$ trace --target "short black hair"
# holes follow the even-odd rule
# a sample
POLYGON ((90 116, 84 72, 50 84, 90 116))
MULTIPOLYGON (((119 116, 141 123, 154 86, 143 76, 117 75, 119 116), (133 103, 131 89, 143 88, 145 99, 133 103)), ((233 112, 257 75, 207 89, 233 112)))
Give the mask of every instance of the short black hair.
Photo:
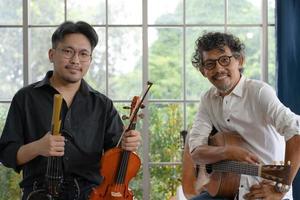
POLYGON ((79 21, 75 23, 71 21, 66 21, 60 25, 55 31, 52 36, 52 48, 56 48, 57 44, 63 40, 65 36, 65 35, 75 33, 80 33, 86 36, 91 44, 92 50, 95 48, 98 42, 98 36, 94 28, 89 24, 83 21, 79 21))
POLYGON ((216 49, 222 49, 225 47, 223 46, 228 46, 231 51, 234 55, 235 57, 240 56, 244 57, 244 55, 245 45, 241 42, 239 38, 233 35, 228 33, 214 32, 208 32, 198 38, 195 43, 195 51, 192 57, 192 65, 199 70, 202 67, 203 63, 203 53, 204 51, 208 51, 216 49))

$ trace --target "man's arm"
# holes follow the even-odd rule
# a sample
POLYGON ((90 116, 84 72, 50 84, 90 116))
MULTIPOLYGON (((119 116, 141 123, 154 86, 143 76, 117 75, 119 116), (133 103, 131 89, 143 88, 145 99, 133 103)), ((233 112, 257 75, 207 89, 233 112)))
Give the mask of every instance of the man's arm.
POLYGON ((191 152, 192 156, 193 159, 196 164, 209 164, 217 162, 223 160, 233 160, 251 163, 254 164, 259 163, 259 159, 256 155, 245 149, 241 147, 230 145, 221 146, 217 146, 201 145, 196 148, 191 152))
POLYGON ((21 146, 17 152, 17 156, 16 157, 17 161, 17 165, 22 165, 30 161, 36 157, 40 155, 48 157, 49 156, 63 156, 64 154, 64 145, 65 145, 63 136, 54 136, 49 133, 51 132, 48 132, 45 136, 40 139, 30 143, 21 146))
POLYGON ((286 143, 285 162, 287 163, 289 160, 291 163, 291 169, 289 179, 290 184, 292 184, 292 182, 296 175, 299 169, 300 165, 300 135, 294 135, 293 137, 289 139, 286 143))

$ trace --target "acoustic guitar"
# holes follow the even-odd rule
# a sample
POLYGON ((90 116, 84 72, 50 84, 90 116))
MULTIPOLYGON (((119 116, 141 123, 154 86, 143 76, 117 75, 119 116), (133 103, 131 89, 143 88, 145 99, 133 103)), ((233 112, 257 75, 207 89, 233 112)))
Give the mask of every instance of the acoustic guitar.
MULTIPOLYGON (((235 195, 237 194, 240 183, 240 175, 243 174, 253 176, 257 176, 280 183, 287 185, 290 171, 290 165, 257 165, 240 162, 238 161, 225 160, 216 163, 203 166, 202 165, 198 166, 200 169, 198 177, 190 177, 193 182, 194 180, 194 191, 199 193, 203 191, 207 191, 211 196, 216 197, 216 196, 225 197, 230 199, 234 199, 235 195)), ((245 142, 239 134, 235 133, 218 133, 209 137, 209 145, 216 146, 233 145, 244 146, 245 142)), ((183 191, 187 191, 184 187, 187 183, 183 183, 183 191)), ((182 179, 187 180, 188 176, 182 179)), ((193 167, 193 163, 191 163, 193 167)))

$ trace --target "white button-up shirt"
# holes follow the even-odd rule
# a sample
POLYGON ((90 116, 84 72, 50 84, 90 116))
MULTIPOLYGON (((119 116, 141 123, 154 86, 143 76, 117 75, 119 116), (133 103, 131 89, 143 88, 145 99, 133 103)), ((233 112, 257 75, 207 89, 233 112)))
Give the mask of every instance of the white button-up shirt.
MULTIPOLYGON (((289 140, 295 134, 300 135, 300 118, 289 109, 282 104, 277 97, 275 92, 271 86, 261 81, 248 79, 242 76, 239 82, 231 93, 227 96, 221 97, 214 86, 202 96, 197 114, 192 128, 190 132, 189 144, 191 152, 200 145, 207 144, 209 135, 213 126, 219 131, 226 132, 231 131, 235 131, 239 133, 247 143, 248 150, 256 154, 260 159, 262 164, 271 164, 275 161, 284 161, 285 149, 285 141, 289 140)), ((242 174, 240 184, 239 199, 243 199, 242 196, 248 192, 249 187, 260 180, 258 177, 253 177, 242 174)), ((293 199, 291 190, 286 194, 285 198, 293 199)))

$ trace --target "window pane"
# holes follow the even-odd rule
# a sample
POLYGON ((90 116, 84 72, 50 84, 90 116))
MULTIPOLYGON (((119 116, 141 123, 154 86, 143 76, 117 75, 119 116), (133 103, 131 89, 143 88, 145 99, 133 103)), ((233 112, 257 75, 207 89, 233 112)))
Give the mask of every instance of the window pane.
POLYGON ((276 88, 276 63, 275 44, 275 27, 269 27, 268 30, 268 80, 269 84, 276 88))
POLYGON ((275 24, 275 0, 268 0, 268 23, 271 24, 275 24))
POLYGON ((156 162, 181 161, 181 143, 180 132, 183 128, 183 108, 182 104, 170 103, 160 103, 162 104, 157 103, 149 105, 150 125, 150 159, 152 162, 156 162))
POLYGON ((0 99, 8 99, 13 97, 17 90, 23 86, 23 55, 22 28, 0 28, 0 33, 1 37, 0 44, 0 84, 0 99))
MULTIPOLYGON (((190 130, 191 130, 192 126, 194 122, 195 117, 198 110, 199 104, 200 101, 196 103, 188 103, 187 106, 187 129, 190 130)), ((200 100, 200 97, 199 98, 200 100)))
POLYGON ((200 99, 200 94, 208 89, 211 85, 209 81, 192 65, 191 60, 193 55, 195 51, 195 43, 198 38, 206 32, 215 31, 223 32, 225 28, 221 27, 216 27, 218 26, 214 27, 207 27, 187 28, 186 31, 186 93, 187 99, 192 100, 196 100, 200 99))
POLYGON ((173 199, 170 197, 176 196, 176 193, 177 187, 182 183, 180 182, 181 178, 181 165, 169 166, 162 166, 156 165, 158 166, 151 166, 150 170, 151 180, 151 184, 150 182, 151 188, 150 195, 150 199, 154 199, 154 200, 158 199, 162 200, 163 199, 173 199))
POLYGON ((149 24, 183 24, 183 1, 181 0, 162 0, 164 1, 158 0, 150 0, 152 1, 148 1, 148 20, 149 24))
POLYGON ((142 24, 142 0, 109 0, 108 3, 108 23, 111 24, 142 24))
POLYGON ((22 4, 22 0, 1 0, 0 3, 0 25, 21 25, 22 23, 22 11, 23 13, 22 4))
POLYGON ((44 78, 45 75, 48 70, 52 70, 53 69, 52 64, 49 60, 48 56, 48 52, 51 47, 52 47, 51 40, 52 33, 54 32, 55 28, 30 28, 29 31, 30 40, 29 41, 29 77, 30 77, 29 81, 30 83, 38 81, 44 78))
POLYGON ((150 80, 154 82, 155 86, 154 85, 150 96, 154 99, 182 99, 183 95, 183 82, 182 75, 183 55, 182 32, 182 28, 149 28, 149 41, 148 43, 150 48, 149 51, 149 76, 150 80))
POLYGON ((0 134, 1 136, 4 127, 8 111, 10 104, 6 103, 0 103, 0 134))
POLYGON ((224 24, 225 20, 224 21, 225 17, 224 10, 225 12, 224 5, 224 0, 201 0, 201 2, 197 1, 186 1, 186 23, 189 24, 224 24))
POLYGON ((261 28, 255 27, 236 27, 232 28, 228 28, 228 31, 240 38, 243 43, 244 43, 246 47, 245 54, 246 54, 245 59, 244 70, 243 75, 244 73, 246 77, 255 79, 260 80, 261 78, 261 47, 261 28))
POLYGON ((60 0, 50 0, 52 1, 46 0, 38 0, 40 1, 29 0, 29 24, 36 25, 54 25, 61 24, 64 20, 64 1, 60 0))
POLYGON ((130 97, 135 96, 140 94, 142 90, 142 28, 112 28, 108 30, 108 62, 109 77, 108 75, 109 88, 108 95, 113 99, 127 99, 130 97))
POLYGON ((88 72, 84 78, 93 88, 99 91, 104 94, 106 93, 106 60, 105 55, 106 57, 105 50, 105 30, 106 29, 97 27, 95 29, 98 35, 98 44, 94 50, 93 49, 92 62, 88 72))
POLYGON ((238 0, 240 1, 234 0, 228 0, 228 23, 231 24, 248 24, 257 23, 255 24, 261 23, 261 7, 262 3, 261 0, 238 0))
POLYGON ((78 0, 70 0, 68 1, 67 2, 67 14, 68 14, 67 18, 68 20, 77 21, 85 21, 89 23, 94 25, 97 24, 105 24, 105 15, 106 17, 105 8, 106 8, 105 4, 105 0, 90 0, 86 1, 78 0))

